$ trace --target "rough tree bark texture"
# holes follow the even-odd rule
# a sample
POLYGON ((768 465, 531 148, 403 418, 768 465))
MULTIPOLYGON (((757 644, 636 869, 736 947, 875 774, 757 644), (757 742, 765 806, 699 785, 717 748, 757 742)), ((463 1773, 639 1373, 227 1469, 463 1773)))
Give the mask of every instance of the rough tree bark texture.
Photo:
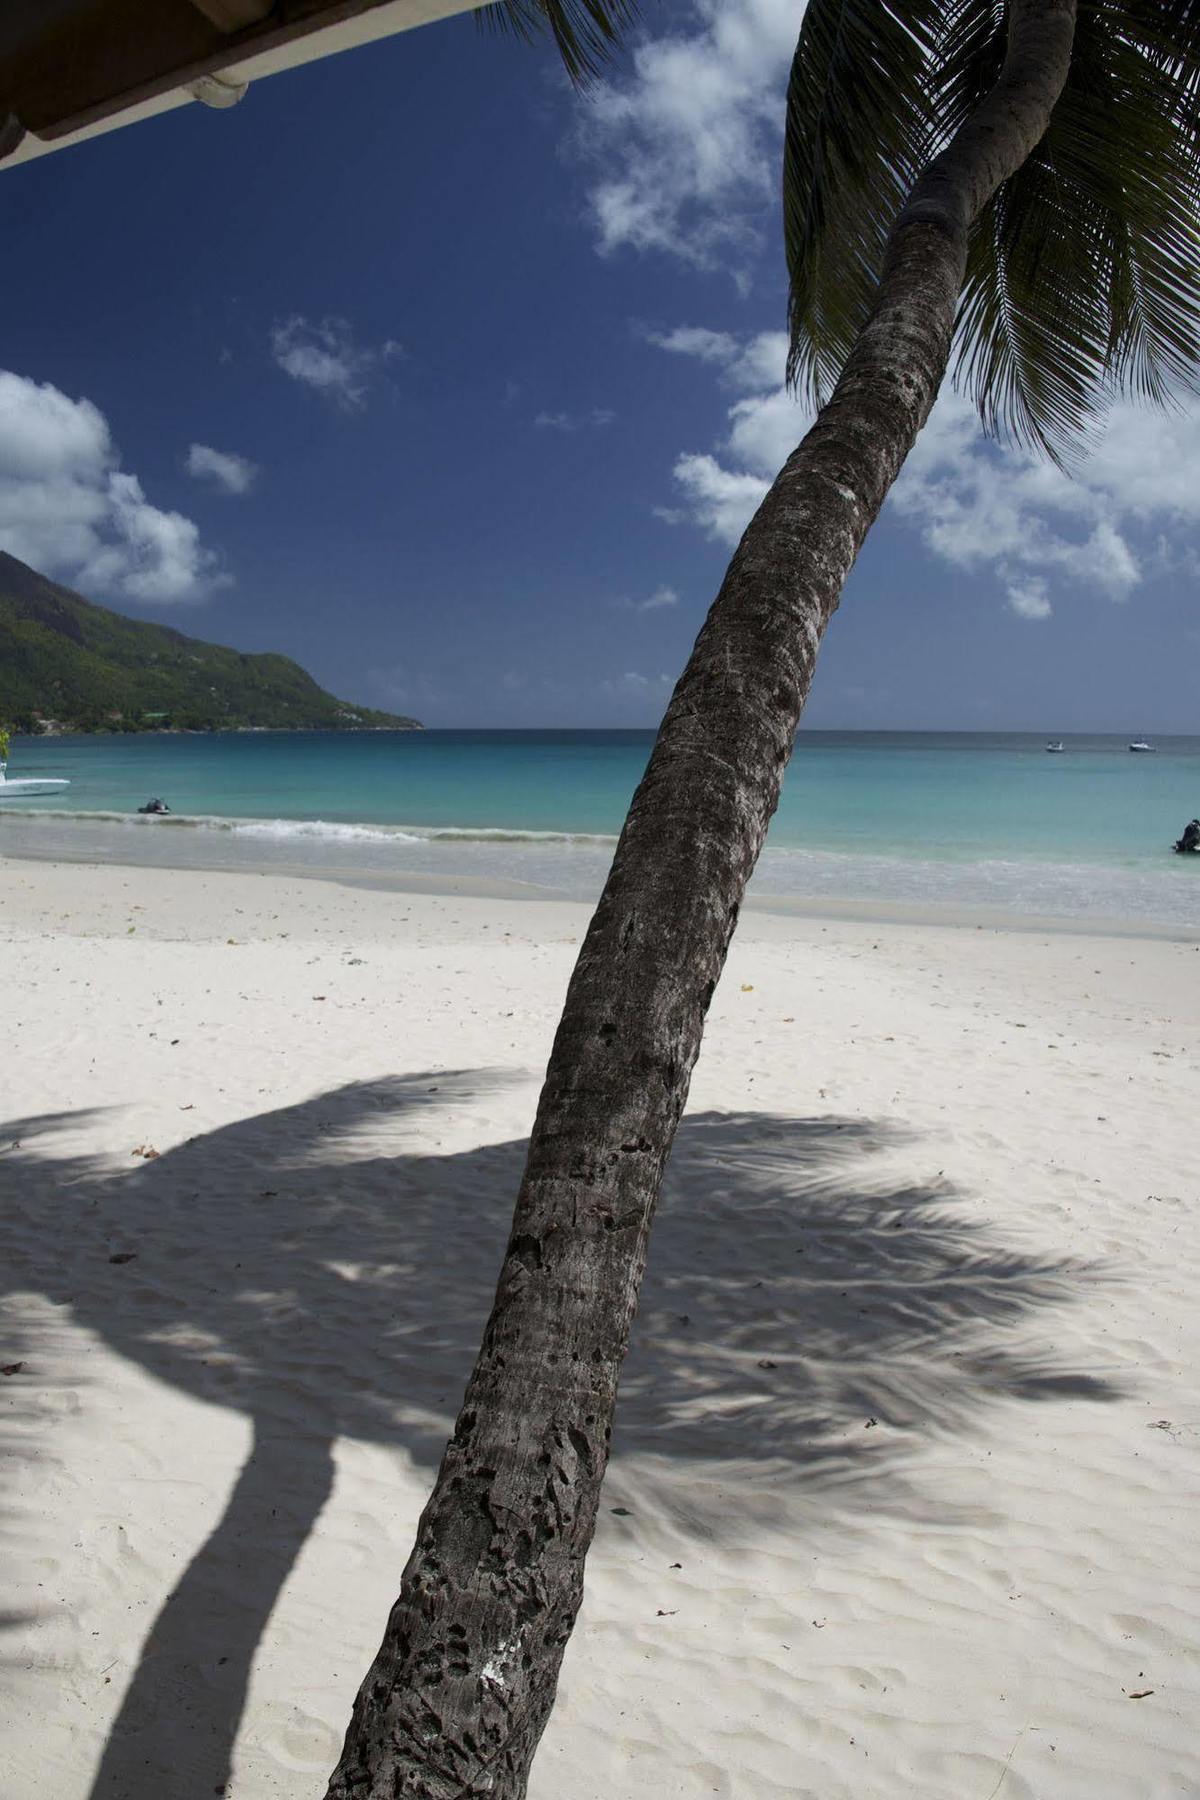
POLYGON ((1010 0, 1009 54, 995 89, 923 175, 892 231, 874 310, 828 405, 786 465, 745 533, 671 701, 570 984, 536 1119, 494 1308, 380 1651, 362 1686, 327 1800, 521 1800, 582 1594, 616 1396, 663 1168, 682 1111, 710 1000, 778 794, 822 636, 862 542, 933 404, 947 364, 971 218, 1041 138, 1068 73, 1076 0, 1010 0))

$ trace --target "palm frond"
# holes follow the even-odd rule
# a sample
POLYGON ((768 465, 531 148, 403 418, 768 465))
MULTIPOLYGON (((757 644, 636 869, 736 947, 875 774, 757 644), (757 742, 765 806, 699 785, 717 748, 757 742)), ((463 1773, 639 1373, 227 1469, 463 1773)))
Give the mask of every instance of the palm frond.
MULTIPOLYGON (((956 383, 973 397, 987 431, 1036 446, 1062 462, 1117 392, 1162 405, 1199 384, 1200 325, 1200 0, 1081 0, 1070 77, 1041 144, 984 209, 973 227, 957 331, 956 383)), ((840 68, 847 12, 858 39, 849 57, 861 57, 863 33, 886 38, 901 11, 899 0, 819 0, 824 14, 807 36, 814 0, 800 37, 790 90, 785 190, 792 324, 791 373, 819 400, 828 391, 869 311, 888 229, 924 157, 953 133, 993 85, 1004 57, 1006 8, 1002 0, 916 0, 902 11, 911 49, 892 49, 888 90, 870 82, 862 100, 852 67, 840 68), (889 103, 907 119, 876 124, 889 103)))
POLYGON ((1151 59, 1171 68, 1179 80, 1186 84, 1193 83, 1200 70, 1200 0, 1123 0, 1125 36, 1140 46, 1151 59))
MULTIPOLYGON (((1116 393, 1127 392, 1158 406, 1196 385, 1200 361, 1200 239, 1196 224, 1197 161, 1175 110, 1173 79, 1125 29, 1131 9, 1120 0, 1081 0, 1070 78, 1045 136, 1026 162, 984 209, 973 230, 958 328, 956 383, 976 401, 986 430, 1037 446, 1059 461, 1067 458, 1116 393)), ((986 67, 1000 53, 994 39, 976 65, 981 84, 993 78, 986 67)), ((961 82, 948 118, 971 102, 966 82, 961 82)))
POLYGON ((883 245, 895 215, 928 152, 932 124, 929 59, 944 9, 944 0, 809 0, 802 22, 788 87, 783 183, 784 234, 790 276, 788 381, 818 405, 833 384, 866 314, 877 277, 883 245))
POLYGON ((1200 119, 1197 115, 1197 102, 1200 97, 1200 0, 1126 0, 1125 30, 1128 37, 1139 45, 1149 60, 1166 74, 1171 83, 1173 108, 1185 133, 1195 142, 1200 132, 1200 119))
POLYGON ((571 81, 580 88, 597 78, 620 45, 622 35, 638 16, 635 0, 498 0, 478 10, 477 19, 483 27, 518 36, 529 43, 547 32, 552 37, 571 81))

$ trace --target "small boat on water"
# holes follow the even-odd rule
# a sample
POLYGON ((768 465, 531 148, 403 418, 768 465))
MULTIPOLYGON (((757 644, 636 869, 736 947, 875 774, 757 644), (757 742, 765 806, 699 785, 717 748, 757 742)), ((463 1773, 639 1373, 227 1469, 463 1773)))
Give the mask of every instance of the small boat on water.
POLYGON ((1054 754, 1061 754, 1065 752, 1065 745, 1063 741, 1047 742, 1045 749, 1047 753, 1054 754))
POLYGON ((16 778, 8 778, 6 764, 0 762, 0 802, 38 796, 63 789, 70 784, 68 779, 16 778))
POLYGON ((1140 739, 1130 742, 1128 748, 1131 753, 1155 753, 1156 747, 1148 741, 1144 739, 1140 739))

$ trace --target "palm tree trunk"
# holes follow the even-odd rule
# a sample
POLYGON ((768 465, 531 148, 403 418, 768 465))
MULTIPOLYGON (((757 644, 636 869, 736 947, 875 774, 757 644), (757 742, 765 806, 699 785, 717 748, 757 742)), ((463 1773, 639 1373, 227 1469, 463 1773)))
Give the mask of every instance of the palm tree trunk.
POLYGON ((1076 0, 1010 0, 1009 51, 996 87, 921 177, 890 235, 875 306, 829 403, 777 479, 743 537, 671 701, 570 984, 540 1103, 492 1315, 378 1655, 362 1686, 327 1800, 522 1800, 533 1755, 553 1704, 560 1663, 582 1596, 584 1562, 593 1534, 615 1400, 662 1173, 683 1107, 709 1004, 778 793, 823 634, 860 547, 932 406, 947 365, 971 219, 1042 138, 1071 61, 1076 0))

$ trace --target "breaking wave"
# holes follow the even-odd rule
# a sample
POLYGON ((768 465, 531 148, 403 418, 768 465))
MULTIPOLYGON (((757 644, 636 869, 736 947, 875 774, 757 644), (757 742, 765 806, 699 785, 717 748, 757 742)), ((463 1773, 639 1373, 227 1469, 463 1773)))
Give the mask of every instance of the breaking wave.
POLYGON ((47 825, 107 825, 143 830, 200 830, 285 842, 289 840, 323 840, 332 843, 420 844, 441 842, 454 843, 614 846, 616 835, 498 828, 371 824, 312 819, 248 818, 198 814, 143 814, 101 810, 76 810, 40 807, 36 809, 15 808, 0 810, 0 817, 47 825))
MULTIPOLYGON (((452 891, 482 884, 485 890, 589 901, 597 897, 617 839, 611 834, 206 815, 159 815, 0 806, 0 852, 46 860, 116 861, 132 865, 225 868, 423 884, 452 891)), ((1114 859, 1107 867, 1025 859, 947 859, 773 845, 765 848, 750 891, 761 904, 849 905, 891 917, 897 909, 1096 923, 1110 921, 1181 930, 1190 937, 1200 930, 1200 871, 1169 855, 1152 862, 1114 859)))

